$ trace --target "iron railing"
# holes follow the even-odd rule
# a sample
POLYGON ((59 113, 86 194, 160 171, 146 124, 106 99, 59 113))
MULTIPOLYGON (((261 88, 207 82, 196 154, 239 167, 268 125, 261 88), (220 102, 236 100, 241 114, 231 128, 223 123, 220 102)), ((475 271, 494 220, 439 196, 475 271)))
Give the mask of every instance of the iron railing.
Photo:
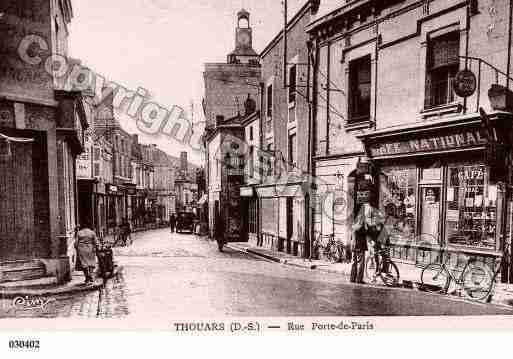
POLYGON ((487 61, 477 57, 467 56, 459 56, 460 60, 463 64, 459 68, 471 70, 476 76, 477 81, 475 94, 465 99, 465 107, 467 112, 472 111, 479 112, 479 108, 483 105, 483 91, 487 91, 491 86, 493 84, 504 86, 505 88, 510 89, 510 87, 513 83, 513 78, 509 76, 509 74, 499 69, 487 61), (473 102, 475 102, 475 108, 469 105, 473 102))

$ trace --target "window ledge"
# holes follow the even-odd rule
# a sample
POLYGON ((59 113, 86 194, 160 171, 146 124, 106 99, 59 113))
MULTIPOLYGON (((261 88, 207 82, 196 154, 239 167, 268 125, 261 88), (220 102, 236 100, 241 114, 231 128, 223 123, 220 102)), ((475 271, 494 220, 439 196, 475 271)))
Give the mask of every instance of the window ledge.
POLYGON ((426 108, 420 111, 420 115, 421 115, 423 119, 427 119, 431 117, 439 117, 443 115, 454 113, 460 113, 463 108, 462 104, 458 102, 452 102, 452 103, 426 108))
POLYGON ((348 131, 356 131, 358 130, 370 128, 374 122, 372 120, 368 119, 367 119, 365 120, 364 120, 352 123, 346 123, 345 125, 345 129, 348 131))

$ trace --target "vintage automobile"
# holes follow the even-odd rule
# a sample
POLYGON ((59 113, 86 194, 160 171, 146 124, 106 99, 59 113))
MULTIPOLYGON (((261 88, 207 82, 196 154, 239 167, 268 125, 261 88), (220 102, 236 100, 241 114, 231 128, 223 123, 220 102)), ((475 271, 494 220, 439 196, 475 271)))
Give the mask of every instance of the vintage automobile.
POLYGON ((195 216, 193 213, 189 212, 179 212, 177 216, 176 227, 176 232, 179 233, 188 232, 193 233, 194 231, 194 224, 195 216))

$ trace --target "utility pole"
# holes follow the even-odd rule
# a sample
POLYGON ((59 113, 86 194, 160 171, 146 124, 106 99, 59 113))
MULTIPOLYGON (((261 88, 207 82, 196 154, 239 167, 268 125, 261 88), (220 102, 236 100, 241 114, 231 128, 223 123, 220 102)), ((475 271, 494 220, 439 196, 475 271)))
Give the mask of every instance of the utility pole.
POLYGON ((283 89, 287 88, 287 63, 288 65, 287 58, 287 29, 288 15, 287 17, 288 7, 287 0, 283 0, 284 10, 284 18, 283 39, 283 89))

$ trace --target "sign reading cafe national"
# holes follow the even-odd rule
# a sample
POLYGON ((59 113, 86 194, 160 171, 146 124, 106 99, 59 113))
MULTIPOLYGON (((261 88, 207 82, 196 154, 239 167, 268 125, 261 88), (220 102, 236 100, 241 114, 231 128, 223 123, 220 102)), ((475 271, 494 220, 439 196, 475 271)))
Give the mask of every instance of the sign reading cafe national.
MULTIPOLYGON (((485 145, 487 142, 484 132, 478 129, 468 130, 452 131, 448 133, 426 136, 412 136, 408 139, 391 142, 380 143, 373 144, 369 146, 371 157, 377 157, 388 156, 392 155, 411 154, 428 152, 445 151, 474 146, 485 145)), ((493 128, 493 137, 498 138, 494 128, 493 128)))

